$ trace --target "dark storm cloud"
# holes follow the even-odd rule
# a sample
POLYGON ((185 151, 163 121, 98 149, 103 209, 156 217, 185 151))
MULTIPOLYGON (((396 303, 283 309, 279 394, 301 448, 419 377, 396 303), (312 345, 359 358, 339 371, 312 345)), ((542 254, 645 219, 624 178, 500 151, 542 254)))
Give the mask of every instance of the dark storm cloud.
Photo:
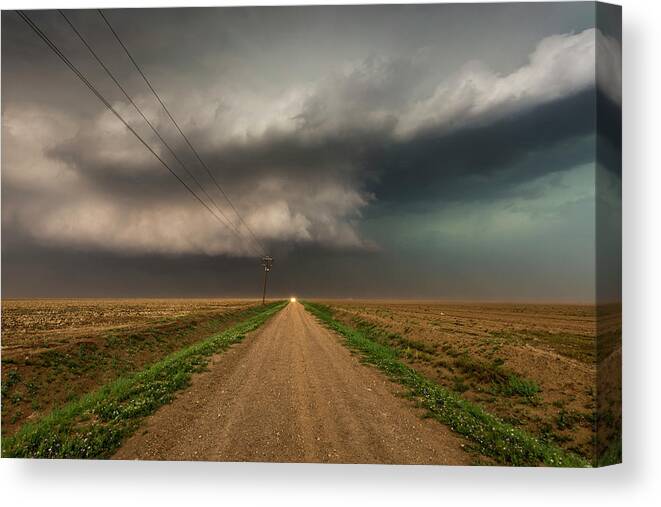
POLYGON ((595 127, 595 90, 589 89, 579 93, 500 120, 489 125, 463 129, 446 135, 436 136, 432 129, 407 142, 390 145, 370 163, 383 169, 383 175, 375 190, 377 195, 387 201, 417 201, 435 199, 462 201, 502 196, 504 191, 516 184, 537 178, 546 173, 556 171, 560 168, 569 168, 594 158, 594 144, 578 143, 579 139, 593 132, 595 127))
MULTIPOLYGON (((272 250, 313 271, 302 252, 333 260, 329 278, 381 250, 364 228, 364 217, 379 221, 381 214, 420 212, 411 218, 412 227, 428 218, 423 213, 446 206, 496 203, 515 196, 540 201, 548 200, 546 176, 570 171, 594 159, 595 101, 604 115, 620 115, 618 86, 596 90, 595 47, 603 48, 609 62, 619 59, 619 43, 594 30, 594 11, 586 4, 505 4, 501 6, 328 7, 316 9, 245 9, 119 10, 108 14, 255 233, 272 250)), ((18 262, 22 252, 59 251, 64 264, 67 251, 84 252, 108 267, 135 260, 134 267, 152 258, 155 269, 180 269, 187 261, 211 270, 198 256, 246 256, 255 252, 214 221, 125 129, 88 94, 12 13, 3 13, 3 239, 15 256, 3 256, 3 262, 18 262)), ((230 218, 235 218, 129 65, 92 11, 69 13, 146 112, 230 218)), ((111 98, 114 106, 136 126, 140 118, 111 86, 53 12, 31 14, 111 98)), ((147 129, 137 129, 192 187, 197 187, 147 129)), ((253 269, 236 258, 225 263, 225 272, 253 269)), ((617 152, 616 128, 600 137, 617 152)), ((383 283, 402 288, 405 282, 398 278, 383 283)))
POLYGON ((612 173, 621 177, 622 132, 622 110, 620 105, 615 103, 603 94, 599 93, 597 97, 596 106, 596 117, 598 118, 597 143, 598 157, 599 163, 612 173))

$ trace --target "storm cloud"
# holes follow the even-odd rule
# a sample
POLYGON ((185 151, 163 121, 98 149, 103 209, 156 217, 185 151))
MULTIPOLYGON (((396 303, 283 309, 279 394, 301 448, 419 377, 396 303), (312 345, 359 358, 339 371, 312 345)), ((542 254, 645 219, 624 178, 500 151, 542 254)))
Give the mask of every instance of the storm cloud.
MULTIPOLYGON (((408 227, 395 217, 406 217, 410 228, 433 221, 445 242, 428 250, 460 247, 439 230, 474 228, 460 225, 469 215, 480 222, 479 211, 517 202, 517 212, 534 220, 558 203, 553 190, 574 181, 590 186, 585 177, 596 152, 596 101, 616 112, 620 110, 619 78, 620 43, 614 36, 599 32, 584 5, 524 8, 539 34, 523 33, 510 59, 449 40, 424 21, 425 15, 460 17, 467 26, 465 38, 475 37, 474 7, 432 6, 409 9, 378 7, 388 22, 419 23, 430 35, 416 45, 387 40, 387 33, 367 16, 377 8, 301 8, 297 22, 290 14, 296 9, 185 9, 176 16, 170 11, 110 11, 108 15, 145 67, 162 96, 257 238, 268 250, 298 258, 307 250, 335 258, 347 256, 387 257, 395 242, 390 238, 408 227), (337 23, 351 13, 365 21, 364 30, 350 23, 345 32, 337 23), (308 44, 311 50, 297 61, 293 56, 308 44), (172 44, 170 37, 182 33, 181 44, 172 44), (323 42, 338 39, 335 52, 323 42), (595 68, 597 50, 606 62, 595 68), (184 27, 198 27, 194 34, 184 27)), ((256 251, 246 231, 121 54, 92 11, 76 11, 71 17, 107 60, 139 104, 243 237, 222 226, 195 201, 140 143, 73 78, 11 12, 3 13, 2 231, 7 247, 96 253, 124 258, 188 256, 252 257, 256 251)), ((31 14, 111 98, 114 106, 192 188, 198 188, 83 50, 52 11, 31 14)), ((513 45, 496 28, 483 33, 507 47, 513 45)), ((495 234, 511 230, 488 220, 482 224, 495 234)), ((605 143, 614 147, 616 135, 605 143)), ((584 242, 574 252, 585 252, 584 242)))

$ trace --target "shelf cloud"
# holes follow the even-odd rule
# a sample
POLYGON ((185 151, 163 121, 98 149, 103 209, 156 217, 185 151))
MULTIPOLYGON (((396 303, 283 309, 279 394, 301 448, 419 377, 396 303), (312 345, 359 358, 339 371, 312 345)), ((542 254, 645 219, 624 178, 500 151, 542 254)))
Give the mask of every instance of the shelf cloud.
MULTIPOLYGON (((335 8, 276 11, 255 9, 181 10, 181 26, 216 27, 173 43, 174 14, 166 10, 108 11, 201 155, 261 243, 295 257, 297 249, 312 249, 330 255, 379 255, 394 246, 390 235, 379 234, 379 221, 399 214, 423 222, 446 209, 439 222, 447 225, 464 205, 498 206, 509 196, 530 190, 529 199, 544 200, 550 175, 584 169, 593 154, 595 96, 619 110, 621 45, 616 36, 596 31, 589 11, 578 5, 561 9, 557 6, 524 8, 535 31, 520 30, 505 16, 496 16, 493 29, 473 20, 474 7, 383 8, 383 27, 366 8, 335 8), (388 24, 399 19, 404 27, 418 20, 419 32, 406 39, 388 33, 388 24), (326 30, 326 20, 349 17, 349 12, 363 23, 326 30), (459 19, 466 25, 465 39, 449 25, 459 19), (605 62, 596 71, 594 63, 597 50, 605 62), (500 53, 488 47, 500 43, 500 53), (327 42, 338 40, 335 50, 327 42)), ((195 256, 252 257, 257 245, 174 130, 171 123, 102 30, 92 11, 75 11, 72 18, 109 63, 140 106, 181 156, 182 161, 233 225, 224 227, 194 199, 141 144, 66 71, 10 12, 3 12, 2 231, 7 248, 76 250, 122 257, 195 256)), ((71 37, 52 12, 41 11, 32 15, 112 99, 112 104, 195 191, 197 182, 175 161, 71 37)), ((548 209, 542 203, 529 209, 548 209)))

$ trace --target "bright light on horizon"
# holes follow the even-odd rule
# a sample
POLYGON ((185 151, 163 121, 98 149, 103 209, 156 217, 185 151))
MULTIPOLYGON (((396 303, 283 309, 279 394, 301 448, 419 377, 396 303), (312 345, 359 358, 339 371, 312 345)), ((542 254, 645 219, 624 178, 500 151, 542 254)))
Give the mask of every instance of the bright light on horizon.
POLYGON ((291 303, 295 303, 296 301, 296 297, 291 297, 290 300, 291 303))

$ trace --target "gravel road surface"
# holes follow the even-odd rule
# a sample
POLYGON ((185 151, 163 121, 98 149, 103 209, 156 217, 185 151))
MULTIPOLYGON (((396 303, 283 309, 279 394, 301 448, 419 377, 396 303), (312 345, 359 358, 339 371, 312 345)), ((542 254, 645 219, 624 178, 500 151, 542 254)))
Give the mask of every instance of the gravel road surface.
POLYGON ((250 334, 239 344, 212 358, 208 371, 195 375, 190 387, 146 420, 143 425, 116 453, 115 459, 188 460, 240 461, 424 464, 468 464, 471 458, 462 449, 462 440, 438 422, 420 417, 421 413, 410 401, 398 395, 402 390, 376 370, 363 364, 342 345, 341 338, 325 328, 306 312, 300 303, 292 302, 258 330, 250 334))

